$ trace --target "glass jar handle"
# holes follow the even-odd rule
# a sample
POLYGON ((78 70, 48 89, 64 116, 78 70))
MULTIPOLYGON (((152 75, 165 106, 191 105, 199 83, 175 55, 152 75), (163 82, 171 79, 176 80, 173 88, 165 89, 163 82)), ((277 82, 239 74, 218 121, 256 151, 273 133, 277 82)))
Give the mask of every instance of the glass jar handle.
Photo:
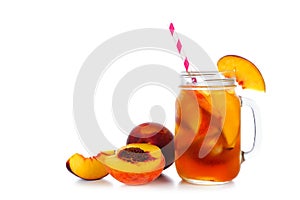
POLYGON ((259 109, 254 100, 248 98, 242 97, 240 95, 241 104, 242 108, 244 106, 249 106, 247 107, 251 108, 253 118, 254 128, 254 134, 252 146, 250 150, 246 151, 242 151, 241 154, 242 158, 241 162, 244 162, 247 156, 251 153, 252 153, 255 148, 255 147, 257 144, 257 136, 261 134, 261 129, 260 122, 261 124, 260 118, 259 109))

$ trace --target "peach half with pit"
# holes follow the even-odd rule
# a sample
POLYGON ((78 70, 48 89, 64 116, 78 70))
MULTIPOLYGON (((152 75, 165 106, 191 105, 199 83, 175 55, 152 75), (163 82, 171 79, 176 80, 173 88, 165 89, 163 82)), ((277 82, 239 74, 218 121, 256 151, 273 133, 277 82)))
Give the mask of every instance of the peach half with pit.
POLYGON ((102 178, 109 174, 108 173, 105 168, 103 164, 97 160, 95 156, 87 158, 80 154, 76 153, 70 157, 67 161, 66 164, 66 168, 73 174, 85 180, 97 180, 102 178))
POLYGON ((105 167, 109 174, 117 180, 128 185, 139 185, 148 183, 154 180, 159 177, 162 172, 165 165, 165 160, 160 148, 154 145, 141 143, 132 143, 134 144, 129 144, 117 150, 113 153, 109 153, 103 152, 98 155, 97 158, 105 167))
POLYGON ((126 145, 127 144, 138 143, 145 143, 154 145, 160 148, 164 156, 165 160, 165 165, 164 169, 165 169, 172 165, 174 161, 175 154, 174 147, 174 137, 172 133, 166 127, 161 124, 152 122, 148 122, 140 124, 133 128, 128 136, 126 145))

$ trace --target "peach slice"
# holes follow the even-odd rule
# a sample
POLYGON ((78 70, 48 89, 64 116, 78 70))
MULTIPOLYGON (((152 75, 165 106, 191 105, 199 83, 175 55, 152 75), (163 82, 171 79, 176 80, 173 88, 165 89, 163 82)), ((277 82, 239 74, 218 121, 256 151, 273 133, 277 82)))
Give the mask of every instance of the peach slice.
POLYGON ((240 108, 241 110, 240 104, 240 100, 233 94, 229 92, 226 92, 226 114, 223 129, 223 135, 225 138, 227 142, 227 148, 231 148, 235 146, 235 142, 237 142, 237 138, 239 134, 240 130, 240 123, 232 123, 232 121, 235 121, 240 122, 240 108))
MULTIPOLYGON (((219 90, 214 90, 216 91, 212 91, 210 95, 211 99, 207 98, 210 100, 212 106, 211 119, 210 121, 206 120, 211 124, 206 125, 211 125, 217 127, 222 127, 222 133, 225 138, 227 142, 227 147, 225 148, 230 148, 234 146, 238 135, 240 130, 240 123, 232 123, 233 119, 234 120, 240 121, 240 101, 233 92, 233 90, 225 90, 227 91, 219 90)), ((205 118, 209 119, 209 117, 205 118)), ((204 119, 203 122, 205 122, 204 119)))
MULTIPOLYGON (((239 85, 241 85, 243 89, 251 89, 265 92, 266 90, 265 83, 262 75, 257 67, 250 61, 240 56, 234 55, 228 55, 219 59, 217 63, 218 69, 220 71, 229 71, 234 70, 235 72, 236 79, 239 85)), ((228 74, 224 76, 230 77, 233 75, 229 73, 230 74, 228 74)))
POLYGON ((201 112, 199 102, 197 98, 197 96, 194 90, 182 90, 176 101, 176 123, 186 127, 186 128, 190 129, 194 132, 197 133, 200 127, 201 117, 201 112))
POLYGON ((87 158, 83 156, 80 154, 76 153, 67 160, 66 164, 66 168, 73 174, 85 180, 97 180, 102 178, 106 176, 108 173, 105 168, 103 164, 96 159, 96 157, 91 157, 87 158))
POLYGON ((133 143, 125 146, 119 149, 113 154, 100 153, 96 158, 101 162, 102 162, 109 174, 119 181, 128 185, 139 185, 148 183, 156 179, 162 172, 165 165, 165 160, 160 148, 154 145, 143 143, 133 143))

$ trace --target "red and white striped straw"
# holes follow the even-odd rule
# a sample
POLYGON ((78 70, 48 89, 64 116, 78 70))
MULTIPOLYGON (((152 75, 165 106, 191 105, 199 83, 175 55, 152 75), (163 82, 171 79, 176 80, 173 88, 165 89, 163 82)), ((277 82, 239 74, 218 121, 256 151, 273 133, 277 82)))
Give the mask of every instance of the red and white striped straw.
MULTIPOLYGON (((175 30, 173 23, 170 23, 169 29, 172 36, 176 44, 176 49, 177 47, 178 52, 181 56, 183 60, 184 66, 187 73, 189 74, 189 72, 188 72, 190 64, 188 59, 184 51, 180 38, 178 36, 177 32, 175 30)), ((197 81, 195 77, 192 77, 192 82, 194 83, 198 82, 197 81)))
POLYGON ((173 23, 170 23, 169 29, 172 36, 176 44, 176 45, 178 52, 181 56, 183 60, 185 69, 186 69, 186 72, 188 72, 189 66, 189 62, 187 56, 186 57, 183 47, 182 49, 182 44, 180 38, 178 36, 177 32, 175 30, 173 23))

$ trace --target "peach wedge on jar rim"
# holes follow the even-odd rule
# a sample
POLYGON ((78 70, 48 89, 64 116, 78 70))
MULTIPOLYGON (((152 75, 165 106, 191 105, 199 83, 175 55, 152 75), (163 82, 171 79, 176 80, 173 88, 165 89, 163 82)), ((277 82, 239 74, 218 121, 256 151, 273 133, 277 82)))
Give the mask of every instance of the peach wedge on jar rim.
POLYGON ((226 74, 226 71, 234 71, 235 73, 236 80, 240 86, 244 89, 250 89, 263 92, 266 92, 266 88, 264 79, 261 73, 257 67, 250 61, 240 56, 234 55, 226 55, 219 59, 217 63, 218 69, 220 71, 221 71, 225 72, 225 76, 229 78, 233 75, 230 73, 226 74))

